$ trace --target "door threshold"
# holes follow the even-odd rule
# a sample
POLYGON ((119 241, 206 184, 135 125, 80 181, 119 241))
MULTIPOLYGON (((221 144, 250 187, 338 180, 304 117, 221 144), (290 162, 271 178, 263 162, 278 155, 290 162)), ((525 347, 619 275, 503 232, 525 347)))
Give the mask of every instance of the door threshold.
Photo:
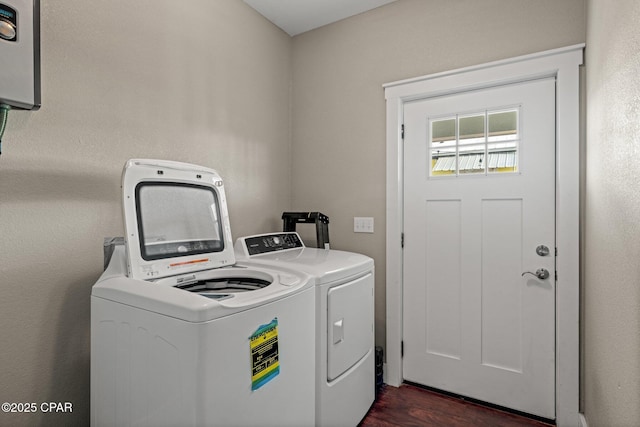
POLYGON ((542 417, 491 403, 454 393, 443 390, 404 380, 402 384, 411 386, 433 392, 434 393, 471 403, 480 406, 492 409, 499 411, 516 415, 543 423, 547 424, 550 426, 555 426, 556 424, 555 420, 542 417))

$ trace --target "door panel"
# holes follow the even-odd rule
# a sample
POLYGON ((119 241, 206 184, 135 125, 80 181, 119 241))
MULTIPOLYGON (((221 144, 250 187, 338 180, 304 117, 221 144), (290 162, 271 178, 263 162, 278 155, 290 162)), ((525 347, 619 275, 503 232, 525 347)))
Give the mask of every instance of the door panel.
POLYGON ((426 207, 425 231, 431 238, 426 241, 426 268, 424 274, 429 277, 428 297, 426 297, 426 352, 433 354, 457 359, 461 358, 460 301, 461 289, 460 263, 461 247, 461 200, 427 200, 426 207))
POLYGON ((327 381, 333 381, 361 360, 371 349, 371 342, 373 311, 373 274, 368 274, 364 276, 343 284, 330 288, 327 293, 327 381))
POLYGON ((403 337, 404 343, 403 376, 407 380, 548 418, 555 418, 555 293, 553 249, 555 245, 555 80, 545 79, 406 103, 404 112, 405 134, 404 159, 404 219, 405 245, 403 255, 403 337), (544 280, 522 272, 535 270, 545 267, 552 275, 544 280), (542 244, 551 248, 549 256, 537 255, 536 247, 542 244))
POLYGON ((522 269, 522 205, 523 199, 508 199, 504 200, 482 200, 482 253, 493 254, 482 258, 481 304, 482 365, 522 372, 522 287, 513 285, 512 278, 520 276, 522 269))

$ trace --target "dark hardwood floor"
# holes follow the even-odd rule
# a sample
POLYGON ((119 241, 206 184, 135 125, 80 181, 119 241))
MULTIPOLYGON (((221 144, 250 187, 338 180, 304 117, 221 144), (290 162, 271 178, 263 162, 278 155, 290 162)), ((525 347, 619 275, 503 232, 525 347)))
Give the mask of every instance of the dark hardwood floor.
POLYGON ((403 385, 398 388, 387 386, 383 386, 376 401, 367 415, 358 427, 474 427, 549 427, 550 424, 484 406, 461 399, 410 385, 403 385))

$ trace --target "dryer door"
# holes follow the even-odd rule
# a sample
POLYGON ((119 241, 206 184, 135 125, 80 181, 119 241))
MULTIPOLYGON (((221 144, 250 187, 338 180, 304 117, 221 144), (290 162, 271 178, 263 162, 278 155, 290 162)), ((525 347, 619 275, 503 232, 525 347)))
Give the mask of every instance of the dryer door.
POLYGON ((374 282, 373 274, 369 273, 364 276, 349 282, 329 288, 327 295, 327 381, 333 381, 361 360, 373 348, 374 340, 373 290, 374 282))

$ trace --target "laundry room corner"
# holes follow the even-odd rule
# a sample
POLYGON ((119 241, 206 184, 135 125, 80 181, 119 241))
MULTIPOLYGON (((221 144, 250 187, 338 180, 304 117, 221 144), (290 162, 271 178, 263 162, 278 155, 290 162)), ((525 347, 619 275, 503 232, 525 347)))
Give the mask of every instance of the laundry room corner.
POLYGON ((128 158, 145 157, 187 161, 219 169, 231 194, 228 200, 234 235, 246 235, 279 228, 281 212, 291 207, 290 142, 291 38, 240 0, 192 1, 187 7, 166 1, 130 3, 120 2, 41 1, 41 67, 42 107, 37 111, 12 110, 9 114, 0 159, 0 320, 2 324, 0 362, 0 397, 2 402, 35 403, 38 411, 0 413, 0 425, 89 425, 89 301, 91 288, 103 270, 103 237, 123 235, 120 177, 124 163, 128 158), (39 407, 46 402, 62 403, 60 407, 39 407))

